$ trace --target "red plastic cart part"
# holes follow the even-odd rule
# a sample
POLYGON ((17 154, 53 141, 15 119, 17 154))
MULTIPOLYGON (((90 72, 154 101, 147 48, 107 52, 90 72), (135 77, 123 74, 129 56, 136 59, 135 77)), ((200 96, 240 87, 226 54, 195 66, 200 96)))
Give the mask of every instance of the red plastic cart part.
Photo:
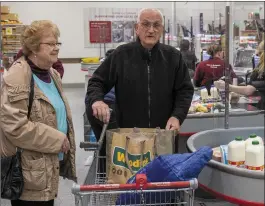
POLYGON ((74 189, 75 192, 82 191, 82 192, 89 191, 97 191, 118 190, 137 190, 144 189, 142 190, 149 189, 168 189, 187 188, 196 189, 198 186, 197 178, 189 181, 168 182, 163 182, 149 183, 147 182, 147 178, 145 174, 139 174, 137 175, 136 176, 136 183, 132 184, 109 184, 89 185, 76 185, 74 189))
POLYGON ((184 133, 179 133, 179 136, 185 137, 189 137, 197 133, 198 132, 182 132, 184 133))
POLYGON ((246 200, 242 200, 237 198, 225 195, 215 191, 200 183, 199 182, 199 187, 215 196, 216 197, 217 197, 224 200, 234 204, 238 204, 240 206, 264 206, 265 204, 263 203, 255 202, 251 202, 246 200))

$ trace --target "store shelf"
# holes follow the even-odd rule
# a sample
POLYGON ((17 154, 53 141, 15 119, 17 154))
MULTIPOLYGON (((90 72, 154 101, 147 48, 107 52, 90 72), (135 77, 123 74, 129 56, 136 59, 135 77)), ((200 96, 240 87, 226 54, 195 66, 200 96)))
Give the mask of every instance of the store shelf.
POLYGON ((12 27, 23 26, 22 22, 21 24, 2 24, 1 22, 1 27, 12 27))
POLYGON ((14 60, 14 58, 21 48, 21 44, 20 37, 22 34, 25 25, 19 21, 18 14, 14 13, 12 13, 12 9, 9 9, 8 14, 9 15, 8 19, 2 20, 1 23, 1 44, 0 46, 3 56, 8 58, 10 65, 14 60))
POLYGON ((20 43, 20 41, 18 40, 16 41, 7 41, 3 42, 3 45, 11 43, 20 43))
POLYGON ((16 36, 21 36, 21 34, 3 34, 2 37, 16 36))
POLYGON ((4 54, 8 54, 6 55, 11 54, 16 54, 20 51, 18 50, 14 51, 10 51, 6 52, 5 51, 1 52, 4 54))

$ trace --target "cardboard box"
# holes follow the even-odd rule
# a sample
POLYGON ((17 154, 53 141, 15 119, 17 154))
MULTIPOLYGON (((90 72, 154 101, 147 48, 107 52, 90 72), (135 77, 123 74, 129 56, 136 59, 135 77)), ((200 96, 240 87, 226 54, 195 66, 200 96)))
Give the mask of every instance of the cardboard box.
POLYGON ((1 6, 1 14, 9 14, 10 12, 10 7, 8 6, 1 6))
POLYGON ((14 33, 17 34, 22 34, 24 31, 26 27, 27 26, 23 25, 21 26, 15 26, 17 27, 13 30, 15 30, 14 33))
POLYGON ((14 13, 9 13, 8 16, 8 20, 13 21, 19 21, 19 17, 18 14, 14 13))
POLYGON ((9 20, 9 15, 7 14, 2 14, 1 12, 1 21, 4 21, 9 20))
POLYGON ((7 14, 1 14, 1 21, 15 21, 19 22, 19 19, 18 14, 14 13, 11 13, 7 14))

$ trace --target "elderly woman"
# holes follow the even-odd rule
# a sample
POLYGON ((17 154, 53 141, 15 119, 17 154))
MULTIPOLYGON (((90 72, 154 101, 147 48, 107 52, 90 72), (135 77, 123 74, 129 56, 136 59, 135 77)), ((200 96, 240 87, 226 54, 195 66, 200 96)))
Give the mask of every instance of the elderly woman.
POLYGON ((75 154, 75 143, 72 119, 69 105, 62 89, 62 83, 59 73, 51 67, 58 59, 59 48, 61 44, 57 41, 60 34, 57 26, 50 21, 46 20, 41 21, 35 21, 25 29, 21 39, 24 55, 15 61, 3 78, 1 117, 1 129, 4 135, 1 139, 1 153, 6 156, 15 154, 16 147, 22 148, 22 155, 21 160, 24 182, 24 186, 22 194, 18 200, 11 200, 12 206, 50 206, 54 205, 54 200, 57 196, 59 183, 59 175, 72 180, 76 181, 75 154), (34 91, 32 109, 29 109, 30 91, 31 80, 34 80, 34 91))

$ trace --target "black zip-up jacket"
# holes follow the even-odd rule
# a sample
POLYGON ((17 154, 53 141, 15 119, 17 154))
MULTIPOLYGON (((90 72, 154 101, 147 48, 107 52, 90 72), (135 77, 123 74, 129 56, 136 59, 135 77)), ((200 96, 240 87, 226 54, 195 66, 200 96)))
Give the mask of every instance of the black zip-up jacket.
POLYGON ((157 43, 150 52, 143 48, 139 40, 138 41, 119 46, 99 67, 94 73, 88 83, 86 98, 86 105, 91 107, 94 102, 99 100, 103 101, 105 94, 109 92, 112 87, 115 86, 117 123, 120 128, 128 128, 137 127, 141 128, 156 127, 165 128, 168 119, 172 116, 176 117, 182 124, 186 117, 193 97, 194 89, 187 68, 179 51, 171 46, 157 43))

